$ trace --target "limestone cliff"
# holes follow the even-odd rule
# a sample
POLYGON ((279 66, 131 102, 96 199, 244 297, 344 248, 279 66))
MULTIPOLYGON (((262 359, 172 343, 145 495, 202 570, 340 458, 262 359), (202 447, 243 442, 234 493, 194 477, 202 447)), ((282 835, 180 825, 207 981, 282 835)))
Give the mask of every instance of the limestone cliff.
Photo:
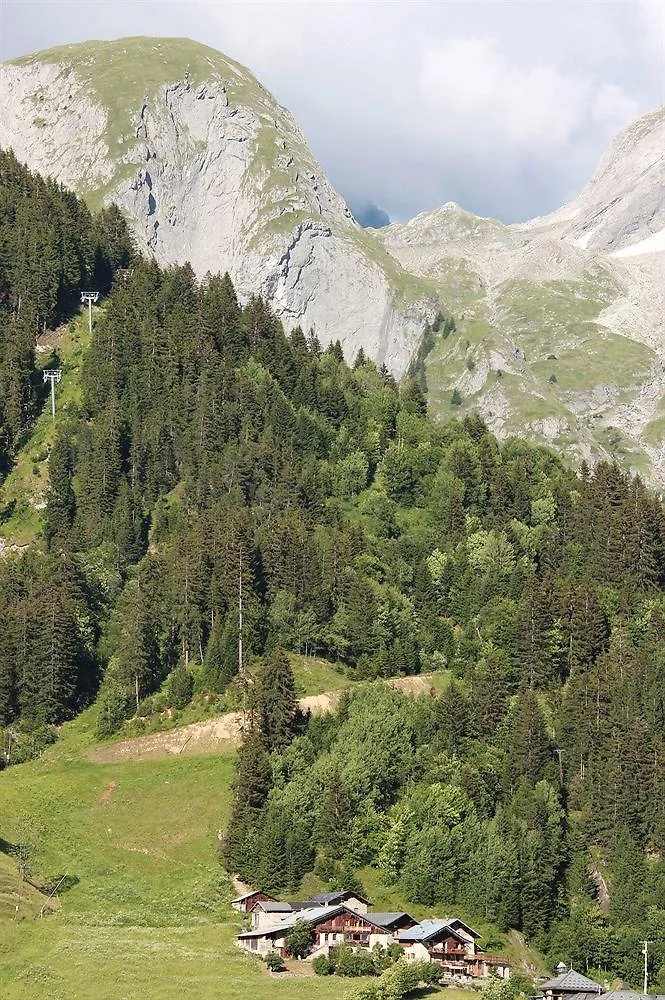
POLYGON ((359 228, 340 196, 332 189, 291 117, 246 69, 212 49, 186 40, 137 38, 74 45, 50 50, 2 66, 0 141, 31 167, 83 193, 93 206, 113 200, 128 214, 140 247, 163 264, 190 261, 197 275, 228 270, 242 297, 255 292, 266 297, 287 327, 315 328, 322 343, 339 338, 349 359, 360 347, 399 375, 404 369, 435 303, 427 284, 407 274, 374 237, 359 228))
POLYGON ((431 404, 442 416, 478 408, 498 435, 520 434, 544 442, 569 457, 616 459, 660 485, 665 484, 665 112, 663 108, 634 122, 613 141, 594 175, 576 200, 551 215, 513 226, 474 216, 452 203, 377 232, 389 251, 409 270, 438 285, 442 299, 457 321, 457 335, 435 338, 423 365, 431 404))

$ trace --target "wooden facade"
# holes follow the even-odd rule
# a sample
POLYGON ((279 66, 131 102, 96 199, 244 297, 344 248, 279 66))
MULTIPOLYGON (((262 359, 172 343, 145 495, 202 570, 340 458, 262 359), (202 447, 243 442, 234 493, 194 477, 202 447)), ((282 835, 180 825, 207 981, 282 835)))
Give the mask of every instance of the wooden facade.
POLYGON ((262 901, 278 902, 274 897, 260 890, 256 890, 235 899, 231 903, 232 908, 238 912, 249 913, 256 903, 262 901))

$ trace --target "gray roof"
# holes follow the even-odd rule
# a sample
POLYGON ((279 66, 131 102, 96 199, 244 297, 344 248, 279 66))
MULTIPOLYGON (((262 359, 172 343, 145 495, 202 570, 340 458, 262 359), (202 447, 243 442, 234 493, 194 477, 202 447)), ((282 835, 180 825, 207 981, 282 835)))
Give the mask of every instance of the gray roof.
POLYGON ((294 928, 298 920, 306 920, 310 925, 314 925, 339 913, 344 912, 347 908, 341 905, 335 906, 311 907, 291 913, 276 924, 272 926, 242 933, 238 935, 239 939, 280 936, 294 928))
POLYGON ((450 920, 432 919, 427 919, 407 930, 400 931, 397 936, 398 941, 412 942, 416 941, 425 942, 445 931, 460 940, 465 940, 450 925, 450 920))
POLYGON ((635 991, 619 989, 607 992, 603 996, 603 1000, 665 1000, 665 994, 651 994, 645 995, 635 991))
POLYGON ((538 988, 542 993, 549 990, 565 992, 571 994, 580 993, 591 993, 596 994, 604 992, 602 987, 596 982, 577 972, 571 968, 568 972, 564 973, 559 976, 540 985, 538 988))
POLYGON ((404 911, 392 911, 394 912, 379 913, 371 912, 361 915, 376 925, 383 927, 387 927, 395 923, 402 918, 405 917, 412 919, 409 914, 404 911))
POLYGON ((352 897, 369 906, 371 902, 358 893, 351 890, 339 890, 337 891, 329 892, 313 895, 307 902, 311 905, 316 906, 333 904, 337 902, 343 902, 344 898, 348 897, 352 897))
POLYGON ((292 911, 291 903, 271 900, 258 900, 253 909, 259 907, 266 912, 280 912, 287 913, 292 911))

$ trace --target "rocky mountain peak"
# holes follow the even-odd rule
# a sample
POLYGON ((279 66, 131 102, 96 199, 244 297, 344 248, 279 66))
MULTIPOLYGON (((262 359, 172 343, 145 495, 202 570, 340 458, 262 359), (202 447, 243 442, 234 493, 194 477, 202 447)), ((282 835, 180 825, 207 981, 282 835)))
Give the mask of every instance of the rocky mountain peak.
POLYGON ((263 294, 288 326, 314 327, 323 343, 339 336, 349 358, 361 347, 399 374, 404 368, 433 307, 430 288, 405 273, 371 234, 360 229, 343 200, 330 185, 292 117, 246 68, 212 49, 185 39, 128 38, 112 42, 87 42, 39 53, 2 66, 1 141, 32 167, 83 193, 92 206, 115 200, 131 220, 140 247, 163 264, 190 261, 197 275, 228 270, 241 295, 263 294))

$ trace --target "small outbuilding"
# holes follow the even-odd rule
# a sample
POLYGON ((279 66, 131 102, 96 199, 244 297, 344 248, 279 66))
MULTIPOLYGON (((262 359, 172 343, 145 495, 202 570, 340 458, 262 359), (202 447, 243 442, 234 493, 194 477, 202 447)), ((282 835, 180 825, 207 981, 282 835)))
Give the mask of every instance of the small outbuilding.
POLYGON ((557 968, 558 976, 538 986, 539 991, 544 994, 547 1000, 592 1000, 605 992, 601 985, 571 968, 567 969, 562 963, 557 968))
POLYGON ((268 901, 277 902, 276 898, 261 890, 254 890, 231 900, 231 907, 237 912, 246 913, 250 912, 253 906, 258 902, 268 901))

